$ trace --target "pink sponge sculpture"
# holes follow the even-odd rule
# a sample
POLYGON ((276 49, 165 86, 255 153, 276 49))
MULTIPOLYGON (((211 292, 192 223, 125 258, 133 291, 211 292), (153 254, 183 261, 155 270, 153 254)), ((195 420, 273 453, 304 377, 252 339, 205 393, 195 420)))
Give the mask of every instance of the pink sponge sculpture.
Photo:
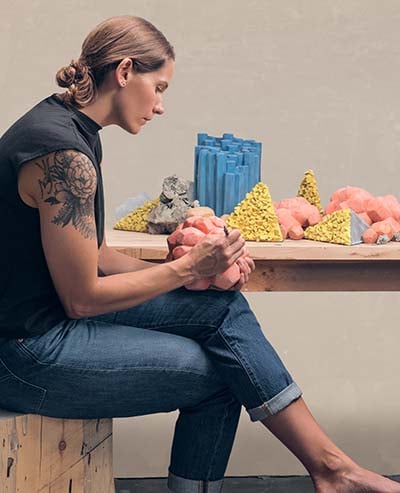
MULTIPOLYGON (((177 259, 188 253, 194 245, 208 234, 216 234, 225 235, 224 228, 225 224, 223 220, 215 216, 208 217, 196 216, 187 218, 184 223, 180 224, 177 228, 167 239, 169 254, 173 259, 177 259)), ((237 263, 235 263, 222 273, 208 278, 201 279, 185 286, 189 290, 205 290, 212 286, 222 289, 228 289, 235 285, 240 279, 240 269, 237 263)), ((249 255, 246 247, 243 257, 249 255)))
POLYGON ((310 204, 304 197, 294 197, 273 203, 280 226, 283 238, 289 238, 294 240, 298 240, 304 237, 304 227, 313 226, 321 221, 321 215, 317 207, 310 204))
POLYGON ((375 197, 367 191, 358 187, 347 186, 338 190, 332 195, 331 200, 325 209, 325 213, 329 214, 337 210, 350 208, 360 216, 371 227, 363 233, 362 239, 366 243, 385 243, 393 239, 399 241, 400 239, 400 204, 396 197, 392 195, 381 196, 375 197))

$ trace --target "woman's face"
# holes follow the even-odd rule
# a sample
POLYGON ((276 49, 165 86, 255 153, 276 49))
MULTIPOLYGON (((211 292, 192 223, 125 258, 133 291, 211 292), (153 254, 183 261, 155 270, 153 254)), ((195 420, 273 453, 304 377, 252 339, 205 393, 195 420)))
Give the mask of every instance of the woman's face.
POLYGON ((155 114, 161 115, 164 113, 163 98, 163 94, 172 78, 173 74, 174 64, 173 60, 168 59, 161 68, 156 71, 140 74, 132 70, 131 60, 127 59, 120 64, 115 73, 117 80, 117 90, 115 102, 116 116, 116 121, 118 125, 130 133, 137 134, 146 123, 152 119, 155 114))

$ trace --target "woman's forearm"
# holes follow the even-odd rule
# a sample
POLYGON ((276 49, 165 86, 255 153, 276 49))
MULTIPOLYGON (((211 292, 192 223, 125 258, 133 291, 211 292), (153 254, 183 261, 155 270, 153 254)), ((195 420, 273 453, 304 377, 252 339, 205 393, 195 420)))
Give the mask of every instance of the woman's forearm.
POLYGON ((196 278, 192 271, 192 266, 188 258, 183 257, 177 260, 162 264, 150 264, 150 268, 132 272, 121 273, 97 278, 96 282, 86 298, 77 300, 70 312, 69 316, 76 319, 98 315, 104 313, 123 310, 142 303, 159 295, 193 282, 196 278))
MULTIPOLYGON (((132 272, 127 272, 107 275, 103 277, 97 275, 92 281, 93 271, 88 271, 89 281, 82 280, 83 285, 80 289, 74 289, 67 303, 69 317, 78 319, 130 308, 180 287, 192 284, 195 281, 221 273, 228 269, 243 253, 244 242, 238 230, 232 230, 227 237, 219 235, 207 235, 185 255, 180 258, 161 264, 155 264, 137 261, 133 267, 141 266, 132 272)), ((100 270, 103 265, 107 273, 107 265, 112 266, 110 252, 104 252, 104 246, 100 253, 97 266, 100 270)))
POLYGON ((110 247, 105 247, 100 251, 98 266, 99 270, 106 276, 123 273, 136 271, 146 269, 152 267, 157 264, 130 257, 132 256, 121 253, 110 247))

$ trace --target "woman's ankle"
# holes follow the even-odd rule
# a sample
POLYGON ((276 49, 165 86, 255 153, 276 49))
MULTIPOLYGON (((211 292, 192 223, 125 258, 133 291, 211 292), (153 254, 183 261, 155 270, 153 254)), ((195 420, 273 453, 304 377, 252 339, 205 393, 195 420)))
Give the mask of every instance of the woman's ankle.
POLYGON ((310 471, 311 477, 315 480, 331 480, 344 477, 352 470, 356 469, 359 466, 340 450, 335 448, 336 449, 325 450, 322 452, 319 463, 316 466, 314 470, 310 471))

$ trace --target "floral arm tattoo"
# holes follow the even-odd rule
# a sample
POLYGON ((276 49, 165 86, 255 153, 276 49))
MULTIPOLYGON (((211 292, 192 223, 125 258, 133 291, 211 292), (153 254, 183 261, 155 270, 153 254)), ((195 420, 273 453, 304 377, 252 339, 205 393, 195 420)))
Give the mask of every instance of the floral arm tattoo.
POLYGON ((96 230, 94 218, 94 201, 97 185, 96 172, 89 158, 84 154, 71 150, 58 151, 52 156, 46 157, 35 163, 43 172, 43 179, 38 180, 42 198, 46 202, 52 205, 62 204, 61 208, 51 222, 64 227, 70 223, 86 238, 92 239, 96 237, 96 230))

